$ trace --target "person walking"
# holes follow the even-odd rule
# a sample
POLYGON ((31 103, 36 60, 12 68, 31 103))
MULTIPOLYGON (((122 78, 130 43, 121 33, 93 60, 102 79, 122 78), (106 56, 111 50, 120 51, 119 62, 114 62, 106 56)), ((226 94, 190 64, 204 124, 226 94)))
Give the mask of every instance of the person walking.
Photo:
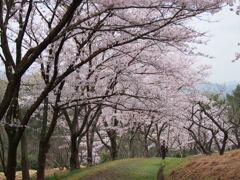
POLYGON ((165 144, 165 140, 163 140, 163 142, 160 148, 161 149, 161 153, 162 159, 165 159, 167 153, 167 149, 165 144))

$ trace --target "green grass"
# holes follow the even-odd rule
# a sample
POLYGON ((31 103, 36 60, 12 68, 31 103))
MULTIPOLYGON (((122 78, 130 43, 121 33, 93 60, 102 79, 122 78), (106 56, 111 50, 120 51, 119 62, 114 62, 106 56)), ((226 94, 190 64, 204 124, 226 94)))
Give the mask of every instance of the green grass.
POLYGON ((47 180, 54 180, 58 179, 65 180, 96 180, 94 179, 101 180, 156 180, 158 170, 160 166, 165 165, 164 172, 165 177, 173 170, 174 170, 186 162, 186 159, 174 158, 169 158, 162 160, 159 158, 135 158, 133 159, 126 159, 114 161, 98 165, 93 167, 77 170, 60 175, 56 175, 44 178, 47 180))

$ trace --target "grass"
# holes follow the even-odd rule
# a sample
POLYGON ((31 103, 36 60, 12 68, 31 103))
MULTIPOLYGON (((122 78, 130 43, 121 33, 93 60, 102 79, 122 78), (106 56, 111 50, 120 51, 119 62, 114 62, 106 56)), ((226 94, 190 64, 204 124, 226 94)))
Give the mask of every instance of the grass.
POLYGON ((165 177, 172 171, 179 167, 188 160, 184 159, 178 158, 169 158, 162 160, 159 158, 135 158, 133 159, 126 159, 109 162, 92 167, 73 171, 62 174, 57 174, 44 178, 47 180, 54 180, 58 179, 65 180, 113 180, 111 179, 118 180, 156 180, 158 170, 160 166, 165 165, 164 172, 165 177))
POLYGON ((93 167, 87 168, 83 168, 79 170, 68 172, 67 171, 63 172, 48 170, 47 173, 55 173, 55 175, 49 176, 49 175, 44 179, 49 180, 156 180, 157 173, 159 168, 163 165, 165 165, 164 171, 163 173, 166 179, 166 180, 171 179, 184 180, 188 179, 201 180, 240 180, 240 173, 239 169, 240 165, 240 150, 233 150, 235 151, 226 152, 222 157, 217 154, 213 154, 208 156, 204 155, 199 155, 191 156, 187 158, 167 158, 166 160, 162 160, 159 158, 144 158, 126 159, 114 161, 98 165, 93 167))

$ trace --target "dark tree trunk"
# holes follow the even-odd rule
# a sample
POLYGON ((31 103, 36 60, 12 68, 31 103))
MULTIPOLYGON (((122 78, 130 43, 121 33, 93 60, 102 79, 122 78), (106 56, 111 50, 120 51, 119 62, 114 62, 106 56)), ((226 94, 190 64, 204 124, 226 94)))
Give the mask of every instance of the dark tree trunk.
POLYGON ((87 166, 89 166, 89 167, 93 165, 93 156, 92 152, 93 154, 93 149, 94 135, 94 131, 92 130, 91 132, 87 133, 86 138, 87 136, 87 166))
POLYGON ((225 150, 228 137, 228 133, 226 133, 228 132, 224 133, 224 137, 221 149, 220 150, 219 154, 222 155, 224 154, 225 150))
POLYGON ((130 139, 129 142, 129 151, 128 155, 129 153, 128 157, 130 158, 134 158, 135 157, 135 153, 133 145, 133 139, 130 139))
POLYGON ((57 123, 59 108, 57 104, 60 100, 61 95, 61 91, 64 85, 64 82, 62 82, 59 87, 58 90, 57 96, 55 102, 55 106, 53 107, 53 111, 54 111, 52 119, 48 129, 47 130, 48 111, 48 98, 45 98, 44 103, 43 121, 42 125, 40 141, 39 145, 38 164, 37 176, 37 180, 43 180, 45 176, 46 157, 48 152, 50 148, 50 139, 53 133, 57 123))
POLYGON ((70 168, 71 170, 78 169, 80 168, 79 153, 79 146, 77 141, 77 137, 73 136, 71 136, 71 141, 70 148, 71 152, 70 161, 70 168))
POLYGON ((151 128, 153 124, 152 120, 150 124, 151 125, 144 126, 143 137, 143 149, 144 157, 149 157, 148 142, 148 138, 151 128))
POLYGON ((195 140, 199 148, 201 149, 202 153, 203 153, 207 155, 211 154, 202 144, 199 140, 195 140))
POLYGON ((92 126, 90 132, 89 132, 86 134, 87 138, 87 162, 88 166, 92 166, 93 164, 93 145, 96 129, 96 128, 99 116, 100 116, 100 114, 96 116, 96 120, 92 123, 92 126))
POLYGON ((149 152, 148 148, 147 139, 148 138, 144 137, 144 157, 149 157, 149 152))
POLYGON ((42 125, 41 130, 40 140, 39 144, 38 161, 37 178, 37 180, 43 180, 45 175, 45 169, 46 159, 46 155, 48 151, 49 147, 49 145, 46 141, 45 143, 45 138, 47 130, 48 111, 48 106, 49 102, 48 98, 45 98, 44 100, 43 117, 42 125))
POLYGON ((93 165, 93 160, 92 149, 92 145, 88 145, 87 154, 87 166, 90 167, 93 165))
MULTIPOLYGON (((69 127, 71 133, 70 144, 70 170, 78 169, 80 168, 79 151, 79 143, 81 142, 77 142, 81 140, 77 140, 81 133, 80 130, 78 131, 79 126, 78 123, 78 118, 80 110, 77 106, 74 109, 74 115, 72 121, 71 120, 68 114, 68 111, 66 110, 63 111, 65 117, 69 127)), ((81 130, 82 132, 82 129, 81 130)))
POLYGON ((5 157, 5 151, 4 144, 2 136, 2 134, 1 134, 3 131, 0 133, 0 155, 1 165, 5 176, 6 176, 6 172, 5 157))
POLYGON ((158 140, 155 142, 157 154, 155 155, 158 157, 162 156, 161 155, 160 141, 161 140, 158 140))
POLYGON ((42 139, 42 141, 40 140, 39 146, 38 161, 37 177, 37 180, 43 180, 45 176, 45 172, 46 160, 46 155, 49 149, 50 145, 44 141, 42 139))
POLYGON ((238 128, 239 127, 235 127, 236 131, 235 129, 235 134, 234 132, 237 142, 237 147, 239 150, 240 146, 240 134, 238 128))
MULTIPOLYGON (((159 128, 157 123, 155 126, 157 133, 157 141, 155 142, 156 148, 156 153, 157 151, 156 155, 157 157, 161 157, 161 149, 160 144, 161 146, 160 141, 161 130, 159 133, 159 128)), ((168 140, 169 138, 169 132, 168 134, 168 140)))
POLYGON ((16 86, 14 89, 14 93, 12 101, 10 106, 7 111, 5 120, 7 124, 5 125, 5 129, 7 133, 8 139, 8 150, 7 167, 6 172, 7 170, 7 180, 15 180, 16 169, 17 163, 17 151, 18 145, 20 141, 22 135, 24 131, 24 128, 22 128, 22 129, 10 126, 9 124, 14 123, 13 120, 14 119, 18 121, 22 120, 21 119, 20 110, 19 111, 18 100, 18 95, 19 91, 20 83, 19 81, 16 85, 16 86))
POLYGON ((211 154, 210 153, 207 149, 207 148, 204 147, 204 146, 198 138, 197 136, 191 128, 193 124, 188 128, 186 128, 190 133, 190 134, 195 141, 197 145, 200 149, 202 152, 203 153, 207 155, 211 154))
POLYGON ((110 142, 111 142, 110 151, 111 160, 116 160, 118 156, 118 148, 116 136, 116 131, 114 130, 110 130, 108 134, 109 134, 110 142))
MULTIPOLYGON (((109 136, 111 147, 110 145, 109 151, 110 149, 110 154, 111 160, 116 160, 118 156, 118 149, 117 138, 117 134, 116 130, 112 129, 108 130, 107 129, 108 138, 109 136)), ((113 124, 116 127, 118 125, 119 121, 115 118, 114 117, 113 124)), ((109 125, 105 124, 105 128, 106 127, 109 125)), ((116 109, 115 112, 117 112, 116 109)))
POLYGON ((111 160, 116 160, 118 156, 118 150, 112 147, 110 152, 111 158, 111 160))
POLYGON ((22 176, 23 180, 30 180, 29 168, 28 159, 28 148, 26 136, 26 132, 24 132, 22 137, 21 140, 21 162, 22 172, 22 176))
POLYGON ((8 148, 8 152, 7 167, 6 172, 7 170, 7 180, 15 180, 16 169, 17 161, 16 162, 17 155, 17 151, 18 143, 13 137, 9 137, 8 135, 8 141, 9 143, 8 148))
POLYGON ((138 125, 137 123, 136 127, 132 128, 129 133, 130 133, 130 137, 128 142, 129 148, 128 157, 130 158, 134 158, 135 156, 135 151, 133 143, 134 143, 134 139, 140 127, 139 123, 138 125))

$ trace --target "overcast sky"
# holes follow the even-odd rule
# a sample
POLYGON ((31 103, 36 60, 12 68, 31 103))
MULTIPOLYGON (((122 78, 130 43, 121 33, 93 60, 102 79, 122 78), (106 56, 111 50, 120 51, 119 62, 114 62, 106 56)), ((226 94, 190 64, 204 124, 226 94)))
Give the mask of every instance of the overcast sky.
POLYGON ((199 49, 203 52, 215 57, 216 58, 210 59, 200 57, 201 63, 212 65, 211 74, 208 79, 208 80, 215 83, 225 83, 231 81, 235 81, 240 82, 240 60, 234 63, 231 61, 235 58, 235 54, 238 50, 240 53, 240 46, 237 45, 240 43, 240 16, 237 16, 234 11, 230 11, 229 7, 224 9, 220 12, 214 15, 207 18, 208 20, 215 21, 219 22, 206 23, 208 22, 201 22, 196 24, 197 28, 202 31, 207 31, 210 36, 210 40, 206 46, 200 46, 199 49))
MULTIPOLYGON (((200 22, 193 22, 193 26, 195 26, 201 31, 207 31, 209 36, 209 40, 210 40, 206 46, 199 46, 199 50, 204 53, 214 57, 213 59, 209 59, 202 57, 198 58, 201 64, 208 64, 212 66, 211 73, 208 79, 210 82, 217 83, 224 83, 234 81, 240 82, 240 60, 234 63, 231 61, 235 58, 235 54, 238 50, 240 53, 240 46, 237 44, 240 43, 240 16, 236 16, 235 12, 229 10, 229 6, 218 13, 212 16, 208 16, 204 18, 212 21, 211 23, 202 21, 200 22)), ((0 67, 1 72, 3 67, 0 67)))

